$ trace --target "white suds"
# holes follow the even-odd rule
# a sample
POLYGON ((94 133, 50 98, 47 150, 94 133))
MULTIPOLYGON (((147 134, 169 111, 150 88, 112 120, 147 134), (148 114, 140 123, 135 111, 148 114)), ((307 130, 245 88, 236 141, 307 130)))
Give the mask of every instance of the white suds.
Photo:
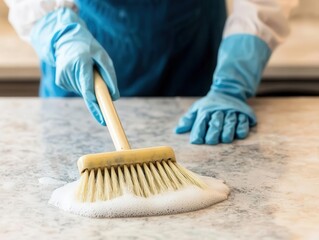
POLYGON ((39 184, 44 185, 63 185, 67 183, 64 181, 63 181, 49 177, 43 177, 38 179, 39 183, 39 184))
POLYGON ((223 181, 207 177, 202 177, 208 186, 208 189, 203 190, 195 186, 187 187, 178 191, 172 191, 146 198, 138 197, 134 195, 126 194, 120 197, 110 200, 91 203, 84 203, 78 202, 75 198, 75 190, 78 184, 78 181, 73 182, 55 190, 52 195, 49 204, 53 205, 65 211, 88 217, 105 217, 109 218, 114 217, 126 217, 141 216, 162 215, 192 211, 204 208, 227 199, 230 191, 223 181))

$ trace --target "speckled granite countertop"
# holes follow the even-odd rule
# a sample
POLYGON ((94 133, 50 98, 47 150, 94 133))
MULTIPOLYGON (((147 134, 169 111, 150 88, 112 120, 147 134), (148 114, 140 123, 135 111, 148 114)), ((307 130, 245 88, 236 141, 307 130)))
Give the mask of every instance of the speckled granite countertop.
POLYGON ((114 150, 108 132, 92 120, 80 99, 60 100, 41 100, 34 98, 1 98, 0 103, 0 239, 154 239, 319 239, 319 98, 272 98, 256 99, 251 102, 259 118, 259 124, 245 141, 237 141, 233 144, 213 146, 197 146, 188 144, 188 135, 176 135, 171 132, 179 117, 188 107, 194 99, 169 98, 165 99, 123 99, 117 102, 119 113, 123 120, 129 138, 134 147, 142 147, 169 144, 175 149, 178 161, 190 169, 202 174, 226 180, 232 191, 229 200, 201 211, 168 216, 121 219, 90 219, 63 212, 47 204, 50 194, 57 186, 39 184, 38 178, 52 178, 67 182, 72 181, 78 177, 76 161, 82 154, 114 150))

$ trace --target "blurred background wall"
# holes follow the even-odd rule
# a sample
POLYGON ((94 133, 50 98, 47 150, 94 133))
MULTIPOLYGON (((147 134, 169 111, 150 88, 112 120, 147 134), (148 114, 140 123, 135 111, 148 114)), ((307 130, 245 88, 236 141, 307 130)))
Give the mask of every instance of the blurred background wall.
MULTIPOLYGON (((287 41, 276 50, 273 55, 264 74, 262 83, 259 89, 259 95, 319 95, 319 0, 300 0, 300 5, 293 13, 291 19, 291 34, 287 41)), ((38 67, 38 60, 32 48, 26 43, 20 40, 10 25, 7 20, 7 8, 2 0, 0 0, 0 96, 37 96, 40 73, 38 67)), ((231 10, 232 0, 228 0, 228 5, 231 10)))
POLYGON ((319 1, 317 0, 299 0, 300 3, 298 8, 296 9, 292 15, 293 18, 300 17, 319 17, 319 1))
POLYGON ((40 75, 38 67, 38 60, 32 48, 26 43, 19 39, 19 38, 7 20, 8 9, 2 0, 0 0, 0 96, 36 96, 38 92, 39 77, 40 75))

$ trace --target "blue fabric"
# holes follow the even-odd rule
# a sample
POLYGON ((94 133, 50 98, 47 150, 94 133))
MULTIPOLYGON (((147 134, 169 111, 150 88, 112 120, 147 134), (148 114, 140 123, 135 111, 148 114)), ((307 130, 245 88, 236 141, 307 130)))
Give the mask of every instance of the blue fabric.
MULTIPOLYGON (((226 17, 225 0, 191 0, 187 1, 177 0, 173 1, 165 0, 161 1, 145 0, 77 0, 76 3, 79 9, 79 14, 86 24, 89 30, 97 40, 106 50, 113 61, 121 96, 202 96, 206 94, 211 85, 211 80, 216 62, 217 51, 221 40, 223 28, 226 17)), ((40 89, 40 96, 75 96, 70 92, 66 92, 55 85, 55 67, 43 60, 41 65, 42 69, 42 81, 40 89)))

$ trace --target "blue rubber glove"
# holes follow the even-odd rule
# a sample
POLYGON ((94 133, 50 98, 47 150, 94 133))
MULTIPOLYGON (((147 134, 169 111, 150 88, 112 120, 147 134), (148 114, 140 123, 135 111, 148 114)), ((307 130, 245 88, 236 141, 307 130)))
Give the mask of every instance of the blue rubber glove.
POLYGON ((195 102, 190 109, 180 120, 177 128, 176 129, 176 133, 183 133, 191 131, 190 138, 190 142, 194 144, 218 144, 219 142, 228 143, 232 142, 235 137, 241 139, 246 138, 249 132, 249 126, 256 125, 256 118, 252 109, 244 102, 234 97, 224 94, 211 91, 208 95, 195 102))
POLYGON ((39 20, 33 28, 31 34, 31 42, 34 48, 41 59, 56 68, 56 77, 55 84, 65 90, 74 92, 83 98, 89 110, 96 120, 102 125, 106 124, 96 99, 94 91, 93 68, 95 66, 101 75, 109 90, 112 100, 118 99, 120 95, 118 90, 116 77, 112 61, 104 49, 95 39, 86 27, 85 23, 79 18, 75 12, 68 8, 61 8, 51 13, 39 20))
POLYGON ((263 70, 271 54, 271 51, 267 44, 258 37, 251 35, 245 35, 238 34, 229 37, 223 40, 219 50, 218 61, 215 72, 211 89, 207 95, 194 103, 190 109, 180 120, 178 125, 175 130, 177 134, 191 131, 190 138, 190 142, 194 144, 205 144, 231 143, 235 138, 242 139, 246 138, 249 133, 249 128, 257 124, 256 116, 253 111, 246 102, 248 98, 254 96, 260 81, 263 70))

